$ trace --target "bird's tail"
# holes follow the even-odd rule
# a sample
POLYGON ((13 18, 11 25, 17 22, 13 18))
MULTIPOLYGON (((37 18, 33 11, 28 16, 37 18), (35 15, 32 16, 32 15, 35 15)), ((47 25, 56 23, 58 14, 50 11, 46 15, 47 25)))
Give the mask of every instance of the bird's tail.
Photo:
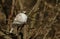
POLYGON ((14 29, 15 28, 11 28, 10 33, 12 33, 14 29))

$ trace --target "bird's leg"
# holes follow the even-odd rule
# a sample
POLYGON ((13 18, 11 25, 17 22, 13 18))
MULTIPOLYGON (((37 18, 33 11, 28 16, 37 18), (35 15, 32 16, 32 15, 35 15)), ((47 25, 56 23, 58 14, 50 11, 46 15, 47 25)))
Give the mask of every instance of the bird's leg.
POLYGON ((18 35, 19 33, 19 31, 20 33, 23 27, 22 25, 18 25, 17 30, 18 35))
POLYGON ((19 25, 17 28, 17 33, 19 33, 21 28, 19 25))
POLYGON ((18 31, 21 31, 25 24, 21 24, 23 25, 19 25, 17 28, 18 31))

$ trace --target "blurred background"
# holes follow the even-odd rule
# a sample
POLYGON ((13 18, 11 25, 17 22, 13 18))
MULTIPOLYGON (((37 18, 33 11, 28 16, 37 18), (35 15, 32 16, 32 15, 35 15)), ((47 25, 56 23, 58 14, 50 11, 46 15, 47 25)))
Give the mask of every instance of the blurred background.
POLYGON ((0 0, 0 39, 60 39, 60 0, 0 0), (26 11, 26 15, 28 15, 28 19, 26 23, 22 29, 20 30, 18 29, 17 31, 17 27, 18 25, 13 25, 14 26, 15 26, 14 29, 13 33, 12 34, 8 34, 8 33, 10 30, 12 26, 12 22, 13 22, 14 19, 18 13, 19 12, 23 12, 21 11, 26 11))

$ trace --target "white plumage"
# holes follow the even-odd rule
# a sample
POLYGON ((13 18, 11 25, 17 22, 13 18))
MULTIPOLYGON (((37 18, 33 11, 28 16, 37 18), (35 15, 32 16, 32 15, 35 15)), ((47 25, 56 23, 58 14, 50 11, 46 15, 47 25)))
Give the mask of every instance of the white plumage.
MULTIPOLYGON (((27 15, 24 13, 21 13, 17 14, 13 22, 13 24, 23 24, 27 22, 27 15)), ((11 34, 14 29, 13 26, 10 31, 11 34)))
POLYGON ((15 18, 13 22, 13 24, 24 24, 27 20, 27 15, 23 13, 19 13, 15 18))

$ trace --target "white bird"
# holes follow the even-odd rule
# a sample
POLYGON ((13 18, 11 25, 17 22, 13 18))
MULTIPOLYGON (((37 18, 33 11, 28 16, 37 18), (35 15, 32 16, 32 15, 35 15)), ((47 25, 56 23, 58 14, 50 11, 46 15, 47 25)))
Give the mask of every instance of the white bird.
MULTIPOLYGON (((25 13, 24 11, 23 13, 21 13, 17 14, 12 24, 23 24, 27 22, 27 18, 28 18, 26 14, 25 13)), ((12 33, 14 29, 13 26, 10 31, 10 33, 12 33)))
POLYGON ((13 22, 13 24, 22 24, 26 22, 27 20, 27 15, 23 13, 19 13, 16 17, 13 22))

